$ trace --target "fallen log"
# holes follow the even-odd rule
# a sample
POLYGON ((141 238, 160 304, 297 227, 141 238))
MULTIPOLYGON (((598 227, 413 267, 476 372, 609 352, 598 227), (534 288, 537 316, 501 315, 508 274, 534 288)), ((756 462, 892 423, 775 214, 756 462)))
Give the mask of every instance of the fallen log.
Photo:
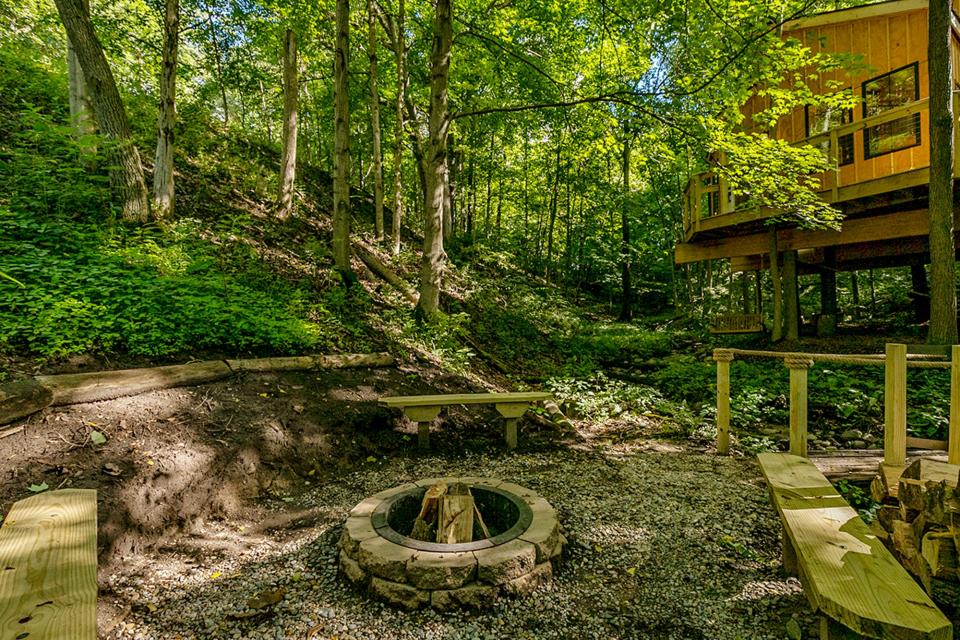
POLYGON ((27 378, 0 385, 0 425, 9 423, 34 413, 50 405, 53 400, 53 394, 48 388, 40 384, 36 380, 27 378))
POLYGON ((59 406, 113 399, 163 389, 195 385, 218 381, 242 372, 267 372, 359 367, 380 367, 394 365, 394 358, 386 353, 306 356, 254 359, 216 360, 177 365, 73 374, 47 375, 0 385, 0 425, 25 417, 48 406, 59 406))
POLYGON ((389 284, 402 294, 408 301, 415 305, 418 304, 419 297, 415 291, 407 285, 403 279, 379 260, 371 248, 367 246, 359 240, 354 239, 352 243, 353 250, 356 255, 370 270, 389 284))

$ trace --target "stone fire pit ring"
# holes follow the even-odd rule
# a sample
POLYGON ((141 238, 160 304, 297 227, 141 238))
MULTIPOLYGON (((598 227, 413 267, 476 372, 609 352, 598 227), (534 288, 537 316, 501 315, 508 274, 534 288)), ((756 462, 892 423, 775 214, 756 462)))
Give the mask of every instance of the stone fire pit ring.
POLYGON ((561 556, 565 541, 554 508, 537 493, 520 485, 484 477, 444 477, 425 479, 391 488, 366 498, 351 510, 339 542, 341 571, 353 583, 378 598, 397 606, 412 609, 430 606, 440 610, 463 607, 482 608, 490 606, 502 595, 523 596, 552 580, 554 564, 561 556), (406 536, 425 489, 441 481, 451 486, 459 482, 469 486, 478 504, 490 520, 491 537, 461 544, 442 544, 417 540, 406 536))

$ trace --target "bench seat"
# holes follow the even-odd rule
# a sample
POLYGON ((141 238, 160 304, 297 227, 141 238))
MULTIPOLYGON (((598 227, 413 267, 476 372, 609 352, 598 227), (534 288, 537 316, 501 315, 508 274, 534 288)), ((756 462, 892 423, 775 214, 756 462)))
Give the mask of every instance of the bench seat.
MULTIPOLYGON (((950 640, 953 626, 927 595, 817 468, 807 459, 789 454, 763 453, 758 456, 758 461, 769 486, 772 501, 782 521, 784 536, 784 566, 798 573, 811 606, 817 611, 860 635, 871 638, 950 640)), ((824 637, 829 637, 828 622, 824 619, 824 637)))
POLYGON ((96 491, 87 489, 65 489, 37 494, 14 504, 0 528, 0 638, 24 638, 28 640, 95 640, 97 635, 96 609, 97 591, 97 504, 96 491))
POLYGON ((420 448, 425 449, 429 447, 429 423, 438 416, 441 409, 446 406, 482 404, 494 404, 497 410, 505 420, 505 438, 508 449, 517 447, 517 421, 529 408, 532 403, 550 400, 552 394, 541 392, 511 392, 509 393, 485 393, 412 396, 385 396, 380 398, 380 402, 389 407, 402 409, 408 418, 418 423, 418 443, 420 448))

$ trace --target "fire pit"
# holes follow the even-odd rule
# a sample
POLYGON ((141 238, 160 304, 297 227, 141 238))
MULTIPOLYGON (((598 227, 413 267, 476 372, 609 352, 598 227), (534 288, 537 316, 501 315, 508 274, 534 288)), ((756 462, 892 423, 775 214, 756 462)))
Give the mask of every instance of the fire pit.
POLYGON ((458 607, 482 608, 490 605, 501 595, 525 595, 552 579, 554 561, 559 559, 565 542, 554 510, 548 502, 530 489, 491 478, 448 477, 426 479, 380 492, 362 501, 350 512, 340 540, 340 567, 346 578, 375 596, 395 605, 412 609, 428 606, 443 610, 458 607), (415 523, 432 512, 431 505, 439 507, 428 537, 423 521, 415 532, 415 523), (468 542, 435 542, 437 529, 443 530, 439 537, 446 539, 470 538, 468 542), (448 502, 430 500, 444 493, 448 502), (461 503, 469 506, 455 510, 448 505, 461 503))

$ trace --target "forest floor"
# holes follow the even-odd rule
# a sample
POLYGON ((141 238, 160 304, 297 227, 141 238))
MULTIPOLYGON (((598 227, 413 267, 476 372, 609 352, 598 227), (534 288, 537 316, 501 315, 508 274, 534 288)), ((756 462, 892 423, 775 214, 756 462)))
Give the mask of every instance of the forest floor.
POLYGON ((416 451, 415 426, 375 402, 380 395, 479 390, 471 381, 430 368, 410 365, 383 369, 251 375, 223 382, 48 410, 25 421, 23 432, 2 439, 0 501, 5 506, 27 494, 30 484, 97 488, 99 501, 100 587, 99 625, 102 638, 172 639, 189 638, 403 639, 408 638, 605 638, 747 639, 782 638, 791 617, 814 636, 815 622, 798 583, 780 570, 779 526, 752 458, 716 457, 707 445, 663 439, 655 419, 632 417, 598 424, 574 419, 575 430, 563 432, 523 420, 519 449, 510 453, 503 448, 501 422, 492 407, 459 408, 442 417, 427 455, 416 451), (401 612, 384 606, 354 591, 336 572, 336 542, 348 510, 369 494, 414 479, 443 474, 488 475, 535 488, 556 507, 570 544, 554 583, 524 600, 505 600, 486 613, 401 612), (277 604, 249 609, 248 600, 266 592, 283 595, 277 604), (90 442, 92 429, 107 436, 102 446, 90 442))

